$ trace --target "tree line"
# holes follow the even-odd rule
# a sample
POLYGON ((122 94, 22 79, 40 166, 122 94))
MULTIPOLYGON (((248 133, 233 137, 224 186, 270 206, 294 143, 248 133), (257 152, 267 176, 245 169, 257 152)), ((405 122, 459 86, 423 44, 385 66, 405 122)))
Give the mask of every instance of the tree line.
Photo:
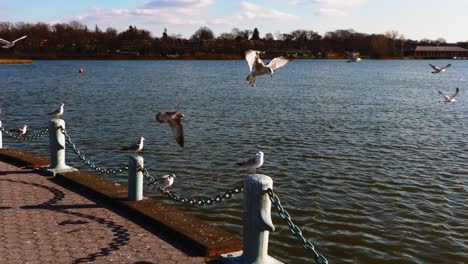
MULTIPOLYGON (((4 49, 0 50, 0 56, 6 58, 28 58, 39 59, 72 58, 168 58, 242 58, 244 50, 251 49, 266 51, 271 57, 280 54, 291 53, 299 56, 315 58, 328 57, 343 57, 346 52, 359 52, 362 57, 373 58, 400 58, 411 54, 415 47, 419 45, 450 45, 442 38, 435 40, 424 39, 419 41, 407 39, 397 31, 389 31, 382 34, 369 34, 356 32, 352 29, 342 29, 326 32, 323 36, 312 30, 295 30, 288 33, 267 33, 261 38, 258 28, 242 30, 234 28, 229 32, 222 33, 217 37, 209 27, 201 27, 189 38, 184 38, 179 34, 171 34, 165 28, 159 37, 155 37, 147 30, 130 25, 125 31, 119 32, 114 28, 110 27, 104 30, 96 26, 92 29, 76 21, 68 23, 59 23, 51 25, 44 23, 21 23, 0 22, 0 38, 11 40, 24 35, 29 37, 19 42, 11 49, 4 49)), ((468 48, 468 42, 458 42, 458 46, 468 48)))

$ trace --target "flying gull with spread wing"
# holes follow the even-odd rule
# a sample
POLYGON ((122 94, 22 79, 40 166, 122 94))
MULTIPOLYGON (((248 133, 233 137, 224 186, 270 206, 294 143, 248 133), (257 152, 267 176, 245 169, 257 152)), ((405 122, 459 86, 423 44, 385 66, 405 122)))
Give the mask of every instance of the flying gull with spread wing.
POLYGON ((51 115, 57 118, 61 116, 63 114, 64 110, 64 103, 61 103, 60 107, 52 112, 51 112, 46 115, 51 115))
POLYGON ((445 65, 447 66, 439 67, 432 64, 428 64, 435 70, 432 73, 434 74, 442 72, 444 72, 446 68, 450 67, 452 65, 450 64, 445 65))
POLYGON ((247 50, 245 53, 245 58, 248 63, 249 68, 250 72, 246 79, 252 87, 256 85, 256 76, 268 75, 272 76, 275 71, 279 68, 283 67, 292 60, 295 58, 291 56, 286 57, 284 56, 280 56, 272 59, 266 66, 260 58, 261 51, 247 50))
POLYGON ((121 150, 126 151, 134 151, 137 155, 143 148, 143 141, 146 140, 142 137, 140 137, 137 143, 127 147, 121 148, 121 150))
POLYGON ((8 41, 0 38, 0 44, 4 44, 5 45, 1 47, 6 49, 13 47, 16 42, 23 39, 27 37, 26 35, 24 36, 23 36, 13 41, 8 41))
POLYGON ((253 157, 238 163, 237 164, 237 165, 251 169, 252 174, 254 174, 256 173, 256 169, 261 167, 263 165, 264 159, 264 154, 262 151, 258 151, 254 157, 253 157))
POLYGON ((168 123, 172 130, 175 137, 177 143, 182 147, 184 147, 184 140, 183 127, 181 123, 182 118, 186 116, 180 112, 176 111, 172 111, 174 112, 160 112, 156 114, 155 119, 160 123, 168 123))
POLYGON ((361 58, 359 58, 360 53, 356 52, 346 52, 346 56, 347 55, 349 59, 345 62, 351 63, 349 62, 357 62, 361 61, 361 58))
POLYGON ((443 96, 444 100, 446 103, 450 103, 455 102, 455 97, 457 96, 459 92, 459 88, 457 87, 454 94, 452 95, 448 95, 438 90, 437 90, 439 94, 441 94, 443 96))

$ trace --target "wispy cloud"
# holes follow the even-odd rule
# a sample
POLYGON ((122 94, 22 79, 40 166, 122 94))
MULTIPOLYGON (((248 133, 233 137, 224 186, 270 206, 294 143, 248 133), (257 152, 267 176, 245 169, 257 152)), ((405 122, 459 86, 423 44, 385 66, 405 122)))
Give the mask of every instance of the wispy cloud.
POLYGON ((349 14, 348 12, 349 8, 360 5, 365 4, 368 0, 290 0, 289 2, 294 5, 300 5, 313 4, 318 7, 314 14, 321 16, 345 16, 349 14))
POLYGON ((244 1, 240 3, 240 5, 243 10, 243 14, 241 15, 243 18, 250 19, 260 19, 283 20, 287 20, 296 19, 297 17, 298 16, 288 13, 284 12, 271 8, 251 3, 251 2, 244 1))
POLYGON ((216 1, 212 0, 153 0, 151 1, 147 1, 143 6, 143 8, 161 8, 180 7, 204 7, 212 4, 216 1))
POLYGON ((298 17, 292 14, 280 11, 269 7, 263 6, 246 1, 242 1, 238 5, 237 13, 223 17, 215 17, 211 18, 204 16, 204 7, 214 4, 216 0, 152 0, 146 2, 139 7, 132 9, 110 9, 95 7, 85 14, 73 18, 85 23, 109 22, 110 21, 114 22, 134 19, 151 23, 158 23, 166 25, 197 25, 201 26, 206 25, 227 25, 248 20, 288 20, 297 19, 298 17))

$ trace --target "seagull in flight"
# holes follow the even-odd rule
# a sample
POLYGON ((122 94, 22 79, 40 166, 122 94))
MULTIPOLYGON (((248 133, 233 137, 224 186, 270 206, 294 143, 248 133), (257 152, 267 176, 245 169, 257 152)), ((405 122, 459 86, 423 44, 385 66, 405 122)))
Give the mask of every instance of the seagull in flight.
POLYGON ((142 137, 140 137, 138 143, 132 145, 127 147, 121 148, 121 150, 126 151, 135 151, 136 155, 137 154, 143 149, 143 141, 146 140, 142 137))
POLYGON ((451 65, 452 64, 447 64, 447 65, 443 67, 439 67, 431 64, 428 64, 435 70, 432 73, 434 74, 442 72, 444 72, 446 68, 450 67, 451 65))
POLYGON ((52 115, 57 118, 61 116, 63 114, 64 110, 64 103, 61 103, 60 107, 54 111, 47 114, 48 115, 52 115))
POLYGON ((23 36, 13 41, 8 41, 0 38, 0 43, 2 44, 6 44, 1 48, 5 48, 5 49, 13 47, 15 43, 16 42, 23 39, 27 37, 26 35, 24 36, 23 36))
POLYGON ((441 94, 443 96, 444 100, 446 103, 450 103, 455 102, 455 98, 458 94, 459 92, 459 88, 457 87, 454 94, 450 96, 438 90, 437 90, 439 94, 441 94))
POLYGON ((272 76, 275 71, 279 68, 284 66, 295 58, 291 56, 290 57, 280 56, 272 59, 266 66, 260 58, 261 51, 247 50, 245 53, 245 58, 249 66, 250 72, 246 79, 253 88, 256 83, 256 77, 263 75, 268 75, 272 76))
POLYGON ((256 169, 261 167, 263 165, 264 159, 264 154, 262 151, 258 151, 255 156, 246 160, 237 163, 237 165, 251 169, 252 174, 254 174, 256 173, 256 169))
POLYGON ((345 62, 351 63, 349 62, 357 62, 361 61, 361 58, 359 58, 359 53, 355 52, 346 52, 346 56, 347 55, 349 59, 345 62))
POLYGON ((157 187, 161 188, 164 191, 168 191, 165 189, 169 187, 174 183, 174 179, 176 178, 176 175, 172 173, 167 175, 161 176, 158 180, 157 187))
POLYGON ((27 125, 24 125, 23 128, 13 129, 10 130, 10 132, 13 132, 21 136, 25 134, 26 134, 27 130, 27 125))
POLYGON ((183 127, 181 123, 182 118, 186 116, 180 112, 176 111, 172 112, 160 112, 156 114, 155 119, 160 123, 168 123, 172 130, 175 137, 177 143, 182 147, 184 147, 184 142, 183 127))

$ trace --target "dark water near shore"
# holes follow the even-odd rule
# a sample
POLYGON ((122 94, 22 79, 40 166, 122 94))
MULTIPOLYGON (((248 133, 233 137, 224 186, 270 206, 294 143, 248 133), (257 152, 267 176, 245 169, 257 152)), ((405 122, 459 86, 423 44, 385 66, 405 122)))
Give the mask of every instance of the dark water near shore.
MULTIPOLYGON (((246 61, 36 61, 30 65, 0 65, 2 121, 7 129, 27 124, 33 133, 47 126, 48 118, 45 114, 57 108, 60 102, 65 102, 65 119, 69 133, 82 152, 103 167, 119 167, 127 163, 127 154, 117 150, 144 135, 146 145, 142 155, 151 174, 157 176, 173 172, 178 176, 172 189, 187 196, 199 197, 214 196, 238 183, 247 172, 235 166, 236 162, 261 150, 265 153, 265 164, 258 172, 273 177, 275 190, 294 221, 314 243, 318 251, 327 257, 330 263, 468 263, 468 66, 468 61, 431 61, 438 65, 453 64, 445 73, 431 75, 430 61, 374 61, 370 60, 349 64, 341 60, 296 60, 277 72, 273 78, 261 77, 253 89, 245 85, 246 61), (185 115, 186 148, 176 146, 169 128, 154 121, 155 112, 180 109, 185 115), (452 93, 457 86, 462 90, 454 104, 444 104, 436 89, 452 93), (85 68, 85 75, 78 74, 78 68, 85 68)), ((288 263, 303 263, 312 261, 273 209, 276 231, 270 235, 270 254, 288 263)), ((241 196, 225 203, 202 209, 184 208, 215 224, 241 234, 241 196)), ((16 143, 4 137, 4 145, 47 155, 47 139, 32 143, 16 143)), ((69 164, 83 168, 71 151, 67 151, 69 164)), ((126 174, 112 178, 120 182, 126 182, 126 174)))

